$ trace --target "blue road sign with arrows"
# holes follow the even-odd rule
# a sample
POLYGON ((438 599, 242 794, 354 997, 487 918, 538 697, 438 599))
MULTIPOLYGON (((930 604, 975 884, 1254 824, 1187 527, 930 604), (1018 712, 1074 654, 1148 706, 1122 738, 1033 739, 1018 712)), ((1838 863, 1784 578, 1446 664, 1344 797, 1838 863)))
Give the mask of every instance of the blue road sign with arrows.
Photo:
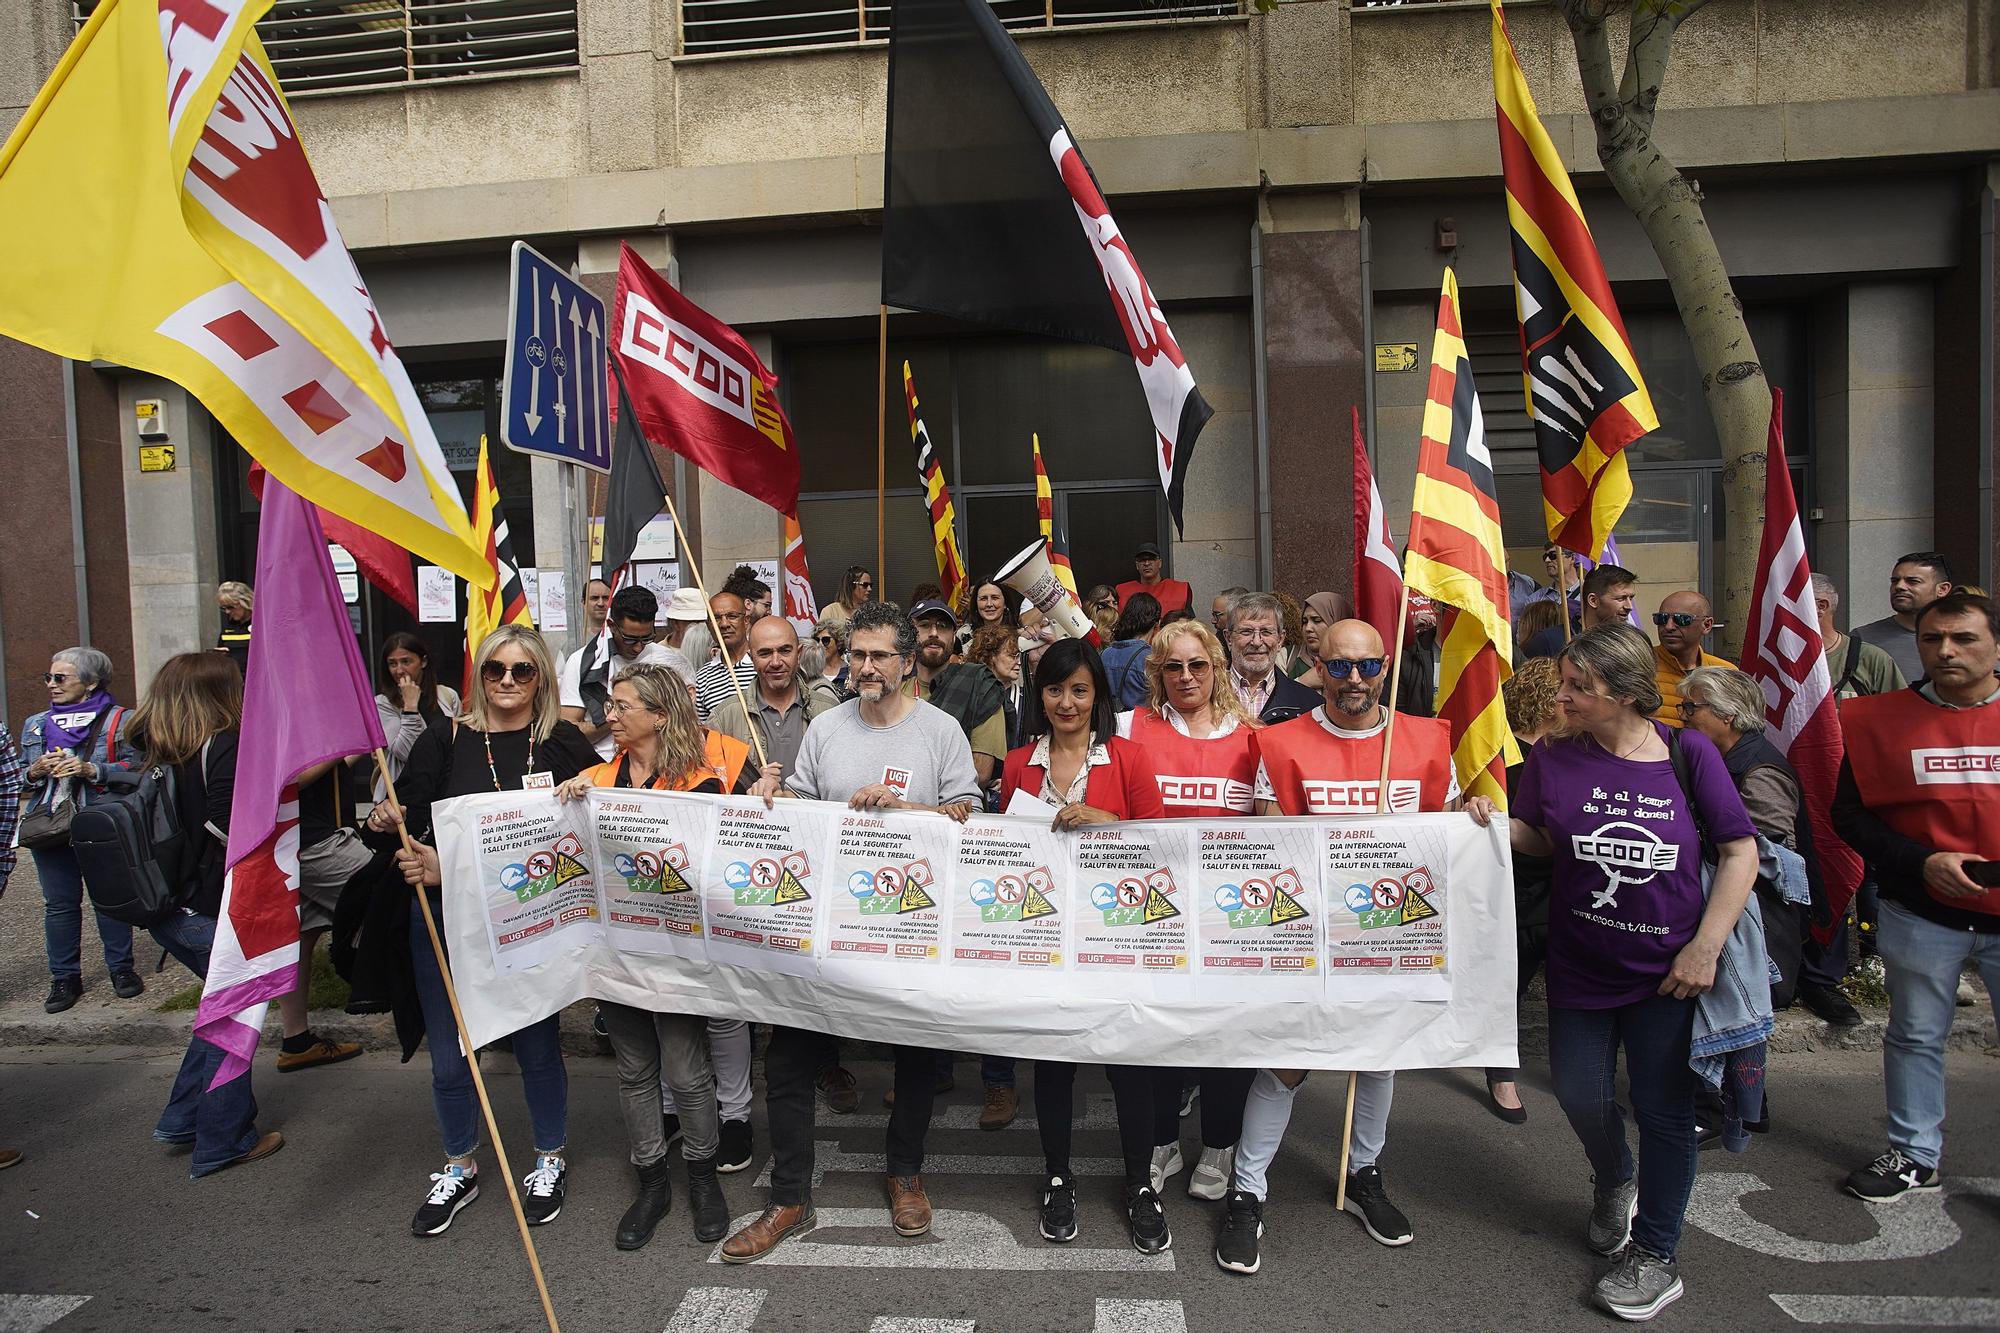
POLYGON ((606 397, 605 337, 609 327, 603 303, 561 268, 519 240, 512 247, 509 319, 500 432, 503 444, 517 451, 568 461, 603 472, 609 471, 611 444, 606 397))

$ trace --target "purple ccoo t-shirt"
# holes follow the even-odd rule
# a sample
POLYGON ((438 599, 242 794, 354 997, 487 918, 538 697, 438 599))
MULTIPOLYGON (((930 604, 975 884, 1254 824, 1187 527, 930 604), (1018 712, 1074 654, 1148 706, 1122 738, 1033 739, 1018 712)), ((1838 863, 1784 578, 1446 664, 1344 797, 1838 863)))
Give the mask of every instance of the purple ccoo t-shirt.
MULTIPOLYGON (((1588 739, 1540 741, 1528 756, 1509 814, 1546 830, 1555 846, 1546 966, 1549 1003, 1561 1008, 1599 1009, 1621 1006, 1654 995, 1680 950, 1692 939, 1705 907, 1700 836, 1669 762, 1616 759, 1588 739)), ((1754 836, 1754 828, 1719 753, 1706 737, 1685 729, 1678 737, 1687 759, 1693 797, 1711 839, 1718 844, 1754 836)))

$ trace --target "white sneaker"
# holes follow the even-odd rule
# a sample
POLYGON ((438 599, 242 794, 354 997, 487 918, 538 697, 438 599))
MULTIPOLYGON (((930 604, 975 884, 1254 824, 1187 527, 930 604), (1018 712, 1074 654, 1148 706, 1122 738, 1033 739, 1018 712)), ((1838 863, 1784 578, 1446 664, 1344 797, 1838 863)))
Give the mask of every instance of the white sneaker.
POLYGON ((1205 1200, 1221 1200, 1227 1192, 1233 1175, 1235 1148, 1215 1148, 1203 1147, 1197 1164, 1191 1174, 1187 1192, 1190 1197, 1205 1200))
POLYGON ((1164 1190, 1165 1182, 1180 1172, 1185 1164, 1178 1141, 1167 1145, 1155 1147, 1152 1153, 1150 1171, 1151 1184, 1156 1195, 1164 1190))

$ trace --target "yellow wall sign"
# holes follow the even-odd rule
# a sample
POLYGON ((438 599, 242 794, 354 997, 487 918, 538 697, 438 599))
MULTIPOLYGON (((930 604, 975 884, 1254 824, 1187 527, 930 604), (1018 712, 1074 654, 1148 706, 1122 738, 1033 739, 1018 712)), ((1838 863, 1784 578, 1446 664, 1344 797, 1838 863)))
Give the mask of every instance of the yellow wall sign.
POLYGON ((1378 372, 1391 372, 1412 371, 1418 368, 1418 344, 1414 342, 1400 343, 1378 343, 1374 344, 1375 368, 1378 372))
POLYGON ((175 447, 171 445, 142 445, 139 450, 140 460, 140 472, 145 473, 171 472, 175 470, 175 447))

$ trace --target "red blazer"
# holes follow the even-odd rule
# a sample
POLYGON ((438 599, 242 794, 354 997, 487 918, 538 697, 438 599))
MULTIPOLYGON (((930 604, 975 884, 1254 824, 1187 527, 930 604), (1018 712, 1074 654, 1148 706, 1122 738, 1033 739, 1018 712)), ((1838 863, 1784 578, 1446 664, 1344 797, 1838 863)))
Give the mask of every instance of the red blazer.
MULTIPOLYGON (((1084 802, 1124 819, 1158 819, 1166 817, 1157 775, 1144 748, 1114 735, 1105 742, 1111 762, 1090 768, 1084 802)), ((1026 790, 1030 795, 1039 796, 1046 776, 1043 768, 1029 764, 1035 747, 1032 743, 1010 751, 1004 760, 1001 793, 1003 811, 1016 790, 1026 790)))

